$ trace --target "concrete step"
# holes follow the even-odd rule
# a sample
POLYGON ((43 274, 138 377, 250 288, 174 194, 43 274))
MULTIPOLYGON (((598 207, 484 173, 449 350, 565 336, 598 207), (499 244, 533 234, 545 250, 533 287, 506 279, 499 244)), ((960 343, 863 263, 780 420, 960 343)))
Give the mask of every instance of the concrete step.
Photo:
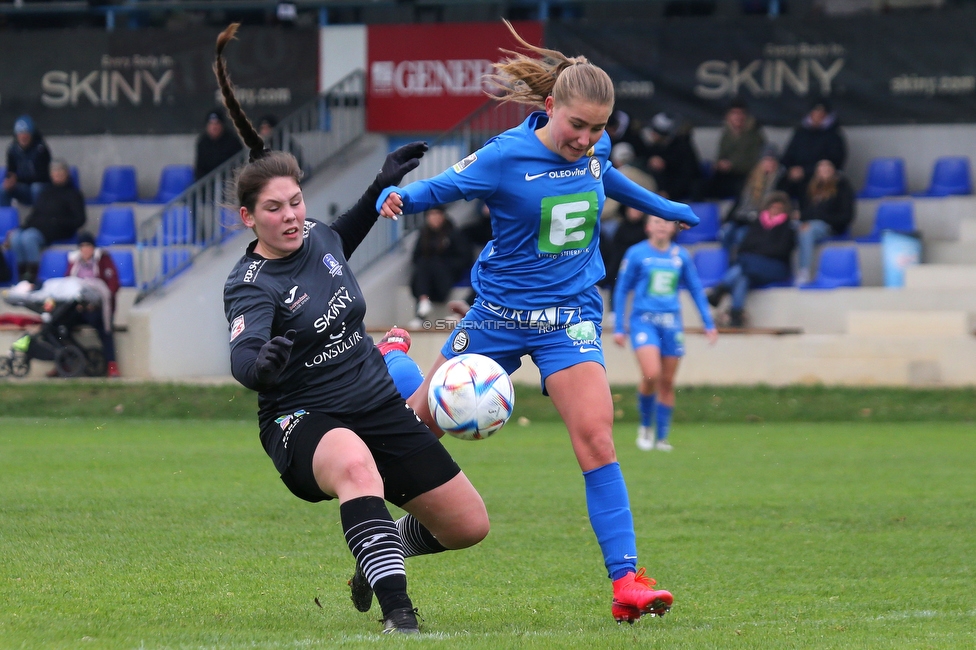
POLYGON ((907 267, 905 275, 905 287, 915 289, 976 289, 976 264, 968 265, 936 264, 924 264, 907 267))
POLYGON ((855 310, 847 313, 848 333, 855 336, 872 337, 967 337, 972 331, 971 315, 964 311, 952 311, 946 310, 926 311, 877 310, 867 311, 855 310))
POLYGON ((976 264, 976 239, 963 241, 953 242, 936 241, 923 243, 923 259, 926 264, 933 264, 956 265, 976 264))

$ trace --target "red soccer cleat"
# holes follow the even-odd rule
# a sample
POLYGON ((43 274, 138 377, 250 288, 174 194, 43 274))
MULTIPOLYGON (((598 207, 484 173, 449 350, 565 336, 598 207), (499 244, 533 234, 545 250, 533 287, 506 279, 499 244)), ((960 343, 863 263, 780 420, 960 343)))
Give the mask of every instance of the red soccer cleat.
POLYGON ((632 623, 637 620, 644 614, 650 614, 654 616, 662 616, 670 610, 674 599, 670 592, 663 590, 654 590, 655 580, 645 575, 645 568, 640 568, 637 573, 629 573, 625 576, 613 582, 614 594, 612 604, 612 615, 618 623, 625 621, 632 623))
POLYGON ((411 344, 411 336, 406 330, 396 327, 392 327, 376 345, 383 356, 392 351, 397 350, 407 353, 411 344))

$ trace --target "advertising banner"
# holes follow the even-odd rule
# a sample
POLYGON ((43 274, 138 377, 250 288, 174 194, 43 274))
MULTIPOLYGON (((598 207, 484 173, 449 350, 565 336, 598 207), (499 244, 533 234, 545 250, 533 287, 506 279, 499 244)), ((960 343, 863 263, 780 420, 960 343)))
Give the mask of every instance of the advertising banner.
MULTIPOLYGON (((430 132, 450 129, 488 100, 482 80, 483 75, 492 73, 494 63, 504 58, 498 48, 516 49, 517 43, 501 21, 489 23, 481 23, 372 25, 368 27, 368 63, 367 128, 372 131, 393 132, 430 132)), ((542 23, 528 21, 512 23, 516 30, 529 43, 539 46, 542 42, 542 23)))
POLYGON ((935 13, 811 19, 750 17, 723 20, 675 19, 646 23, 548 23, 546 30, 546 45, 572 55, 583 54, 605 69, 615 81, 618 107, 643 120, 661 110, 675 113, 698 125, 719 125, 725 108, 733 97, 743 98, 764 125, 793 126, 805 114, 813 97, 830 97, 843 125, 972 122, 976 113, 976 31, 972 28, 976 12, 956 11, 935 13))
MULTIPOLYGON (((19 114, 30 114, 41 131, 48 135, 89 134, 142 134, 189 133, 202 131, 207 112, 220 103, 212 67, 217 28, 186 28, 179 31, 156 29, 106 31, 82 29, 0 33, 0 49, 5 53, 0 78, 0 133, 6 132, 19 114)), ((247 26, 239 34, 239 40, 231 43, 225 52, 239 99, 251 118, 270 113, 282 117, 315 96, 317 91, 318 45, 317 31, 247 26)))

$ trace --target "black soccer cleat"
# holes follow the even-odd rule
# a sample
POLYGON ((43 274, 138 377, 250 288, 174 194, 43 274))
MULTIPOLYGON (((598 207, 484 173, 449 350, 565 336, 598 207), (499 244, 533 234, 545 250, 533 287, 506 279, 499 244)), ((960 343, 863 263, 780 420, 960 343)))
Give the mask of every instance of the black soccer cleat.
POLYGON ((361 612, 367 612, 371 607, 374 593, 365 575, 357 563, 356 570, 353 576, 348 582, 351 592, 351 599, 356 609, 361 612))
POLYGON ((399 608, 393 610, 383 621, 384 625, 383 634, 416 634, 420 632, 417 617, 417 609, 413 608, 399 608))

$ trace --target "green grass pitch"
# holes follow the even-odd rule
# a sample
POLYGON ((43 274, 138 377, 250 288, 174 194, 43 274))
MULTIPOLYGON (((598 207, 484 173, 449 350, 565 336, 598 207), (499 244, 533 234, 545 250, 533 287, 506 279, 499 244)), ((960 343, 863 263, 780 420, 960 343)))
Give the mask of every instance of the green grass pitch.
POLYGON ((487 442, 450 441, 446 443, 485 498, 494 528, 478 548, 408 560, 410 592, 424 619, 424 638, 391 638, 380 635, 378 605, 367 615, 353 610, 345 583, 354 564, 344 544, 336 504, 305 504, 287 493, 260 447, 253 421, 0 418, 0 648, 330 648, 334 647, 541 648, 976 648, 976 437, 971 423, 676 424, 673 453, 641 453, 633 446, 634 425, 618 425, 617 442, 636 522, 642 565, 675 595, 675 607, 667 617, 619 626, 610 619, 610 588, 585 510, 582 480, 561 424, 510 425, 487 442))

